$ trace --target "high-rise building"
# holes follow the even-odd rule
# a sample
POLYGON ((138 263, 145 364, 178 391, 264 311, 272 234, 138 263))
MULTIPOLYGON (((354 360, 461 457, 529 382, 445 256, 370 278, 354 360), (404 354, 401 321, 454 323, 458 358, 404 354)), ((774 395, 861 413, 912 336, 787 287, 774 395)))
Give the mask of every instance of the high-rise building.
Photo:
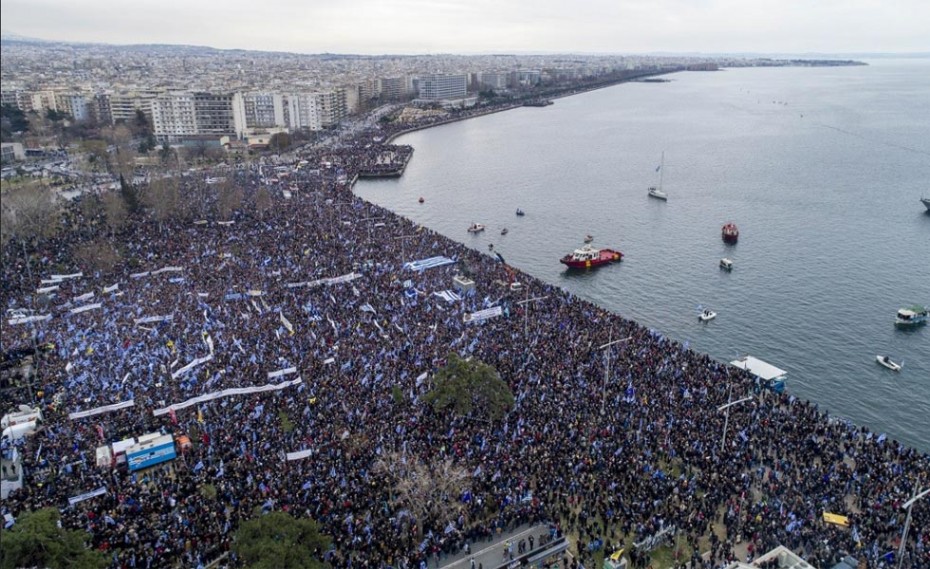
POLYGON ((506 89, 508 86, 510 73, 500 72, 482 72, 478 74, 478 82, 481 88, 500 89, 506 89))
POLYGON ((390 78, 383 78, 379 80, 379 88, 381 99, 389 101, 395 101, 405 99, 409 93, 408 88, 407 77, 401 76, 390 78))
POLYGON ((234 110, 234 101, 239 95, 235 93, 223 93, 197 92, 193 94, 194 110, 197 135, 201 136, 218 138, 225 135, 236 134, 242 130, 241 126, 237 129, 234 110))
POLYGON ((285 103, 282 95, 273 93, 241 93, 240 98, 241 104, 238 108, 242 115, 237 121, 250 129, 282 127, 286 125, 284 113, 285 103))
POLYGON ((193 94, 184 92, 178 93, 166 93, 152 100, 151 106, 153 121, 153 130, 157 139, 162 142, 178 142, 186 138, 191 138, 198 135, 194 99, 193 94))
POLYGON ((305 93, 295 93, 287 95, 287 109, 288 127, 296 129, 306 129, 316 131, 334 126, 347 115, 347 98, 345 89, 335 89, 330 91, 305 93))
POLYGON ((465 74, 457 75, 430 75, 419 77, 419 98, 428 101, 455 100, 467 98, 467 79, 465 74))

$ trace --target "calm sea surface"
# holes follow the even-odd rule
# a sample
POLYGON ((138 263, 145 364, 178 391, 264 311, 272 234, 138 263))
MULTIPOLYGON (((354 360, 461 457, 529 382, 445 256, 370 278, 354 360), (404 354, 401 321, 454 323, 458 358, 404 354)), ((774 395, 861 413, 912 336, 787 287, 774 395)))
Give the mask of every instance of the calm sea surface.
POLYGON ((486 253, 491 242, 510 264, 725 361, 750 353, 788 371, 788 390, 838 415, 930 452, 930 327, 905 332, 892 326, 896 309, 915 303, 930 304, 930 218, 918 198, 930 196, 930 60, 875 60, 868 67, 743 69, 672 74, 669 84, 631 83, 561 99, 547 108, 523 108, 409 134, 396 141, 416 149, 402 179, 359 182, 358 195, 486 253), (580 245, 585 234, 593 234, 595 245, 618 248, 627 256, 621 264, 582 274, 568 274, 557 259, 580 245), (656 170, 664 150, 666 203, 646 197, 646 188, 658 181, 656 170), (723 245, 719 230, 726 221, 736 222, 741 232, 738 246, 723 245), (876 364, 875 354, 888 354, 905 367, 897 374, 876 364), (704 325, 697 322, 698 305, 716 310, 718 319, 704 325), (471 222, 485 223, 489 230, 475 237, 465 232, 471 222), (722 273, 717 262, 725 256, 735 260, 733 273, 722 273), (518 206, 527 212, 521 219, 513 215, 518 206))

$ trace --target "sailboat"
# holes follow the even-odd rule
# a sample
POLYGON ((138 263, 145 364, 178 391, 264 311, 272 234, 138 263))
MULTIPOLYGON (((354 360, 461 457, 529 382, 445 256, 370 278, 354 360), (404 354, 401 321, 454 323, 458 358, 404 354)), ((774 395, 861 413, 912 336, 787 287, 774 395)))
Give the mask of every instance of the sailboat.
POLYGON ((662 185, 664 174, 664 153, 663 151, 660 165, 655 169, 660 175, 658 186, 651 186, 648 190, 648 196, 654 198, 664 201, 667 201, 668 197, 666 193, 662 189, 662 185))

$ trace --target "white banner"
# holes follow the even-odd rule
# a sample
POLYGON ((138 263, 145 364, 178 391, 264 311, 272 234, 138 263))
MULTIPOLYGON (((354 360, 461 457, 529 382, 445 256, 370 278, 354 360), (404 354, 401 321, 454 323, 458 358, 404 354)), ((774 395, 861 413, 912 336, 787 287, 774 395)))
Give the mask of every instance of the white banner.
POLYGON ((50 286, 39 288, 36 291, 37 294, 47 294, 47 293, 56 291, 60 289, 60 285, 53 285, 55 286, 50 286))
POLYGON ((297 372, 297 367, 290 367, 271 372, 268 372, 267 377, 271 379, 282 376, 292 374, 297 372))
POLYGON ((204 357, 195 359, 188 364, 176 371, 172 373, 172 379, 175 379, 181 375, 186 373, 195 367, 202 364, 212 360, 214 355, 212 353, 204 357))
POLYGON ((173 315, 166 315, 162 316, 154 316, 146 317, 134 320, 135 325, 143 324, 148 323, 152 323, 165 321, 169 321, 173 320, 173 315))
POLYGON ((258 393, 279 390, 302 383, 302 378, 299 377, 293 380, 276 384, 268 384, 261 386, 241 388, 233 388, 206 394, 186 400, 180 403, 173 404, 167 407, 153 410, 153 416, 159 416, 168 414, 172 409, 176 411, 204 402, 209 401, 228 396, 240 395, 258 393))
POLYGON ((119 287, 119 283, 109 286, 103 288, 103 293, 107 293, 112 292, 118 290, 119 287))
POLYGON ((150 272, 152 276, 167 272, 179 272, 183 271, 183 267, 173 266, 169 266, 150 272))
POLYGON ((312 449, 303 450, 289 453, 286 454, 286 460, 290 461, 302 459, 313 455, 315 451, 312 449))
POLYGON ((479 322, 502 315, 503 313, 502 307, 497 306, 472 313, 466 313, 463 318, 463 323, 472 323, 479 322))
POLYGON ((82 272, 75 273, 66 275, 54 275, 56 274, 51 275, 51 279, 55 281, 60 281, 69 279, 80 278, 84 276, 82 272))
POLYGON ((119 403, 103 406, 88 410, 75 412, 69 414, 69 419, 73 420, 118 410, 134 406, 134 400, 128 400, 119 403))
POLYGON ((15 325, 28 323, 35 322, 39 322, 51 319, 50 313, 45 315, 41 315, 27 316, 12 318, 7 322, 11 325, 15 325))
POLYGON ((69 505, 73 505, 80 502, 90 499, 97 496, 103 495, 107 493, 106 487, 100 487, 100 488, 75 496, 68 498, 69 505))
POLYGON ((358 278, 362 277, 362 275, 354 272, 348 274, 333 278, 325 279, 326 284, 330 285, 348 282, 352 281, 358 278))
POLYGON ((83 302, 91 299, 95 296, 94 292, 89 292, 73 298, 73 301, 78 302, 83 302))
POLYGON ((103 305, 100 303, 91 304, 82 306, 70 310, 70 314, 76 314, 95 309, 99 308, 103 305))

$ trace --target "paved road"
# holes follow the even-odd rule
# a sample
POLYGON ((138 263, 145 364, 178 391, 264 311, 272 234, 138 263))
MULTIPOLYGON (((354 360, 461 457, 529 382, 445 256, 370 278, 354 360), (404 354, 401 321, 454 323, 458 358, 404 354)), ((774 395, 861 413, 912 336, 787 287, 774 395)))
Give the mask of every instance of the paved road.
MULTIPOLYGON (((523 525, 510 532, 503 532, 489 541, 480 541, 471 545, 471 554, 461 553, 443 558, 438 565, 441 569, 471 569, 471 560, 474 559, 475 568, 490 569, 495 568, 506 560, 505 556, 506 542, 510 541, 513 545, 513 551, 515 558, 517 554, 517 544, 522 539, 528 540, 531 535, 537 544, 540 535, 544 534, 548 535, 549 530, 547 525, 523 525)), ((430 567, 434 566, 431 562, 430 567)))

